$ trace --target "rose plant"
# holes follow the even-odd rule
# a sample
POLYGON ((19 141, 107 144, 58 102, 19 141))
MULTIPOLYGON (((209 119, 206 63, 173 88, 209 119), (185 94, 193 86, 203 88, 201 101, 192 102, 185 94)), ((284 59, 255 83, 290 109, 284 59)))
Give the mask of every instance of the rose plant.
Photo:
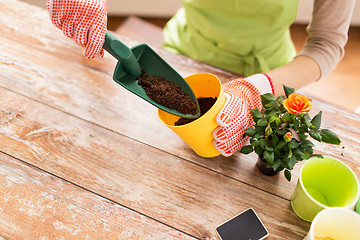
POLYGON ((255 109, 250 109, 255 124, 244 132, 250 139, 250 144, 242 147, 240 153, 248 154, 254 151, 264 162, 267 168, 271 168, 274 171, 279 172, 285 169, 284 174, 287 180, 291 181, 291 171, 296 163, 314 156, 323 157, 319 154, 314 154, 313 151, 314 144, 307 138, 309 136, 318 141, 333 144, 340 144, 340 140, 335 133, 327 129, 320 129, 321 121, 322 111, 312 118, 308 113, 312 107, 312 100, 305 96, 297 94, 294 89, 284 86, 286 98, 282 96, 277 97, 269 93, 261 95, 263 110, 255 109))

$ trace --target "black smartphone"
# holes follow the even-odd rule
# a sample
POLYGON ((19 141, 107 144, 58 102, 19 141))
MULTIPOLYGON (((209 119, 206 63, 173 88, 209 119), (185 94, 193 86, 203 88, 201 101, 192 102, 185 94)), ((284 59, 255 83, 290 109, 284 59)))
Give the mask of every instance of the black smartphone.
POLYGON ((222 240, 260 240, 266 238, 269 234, 267 230, 253 209, 249 208, 243 212, 223 223, 216 228, 217 233, 222 240))

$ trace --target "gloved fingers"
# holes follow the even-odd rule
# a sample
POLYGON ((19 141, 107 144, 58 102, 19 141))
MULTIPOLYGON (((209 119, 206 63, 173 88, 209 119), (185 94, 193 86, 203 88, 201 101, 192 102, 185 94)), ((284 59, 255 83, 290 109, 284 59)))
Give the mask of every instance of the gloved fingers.
POLYGON ((70 37, 68 38, 73 38, 74 34, 74 26, 75 28, 73 20, 70 18, 66 18, 63 22, 61 26, 61 29, 65 36, 70 37))
POLYGON ((215 119, 220 127, 226 127, 234 124, 234 119, 240 120, 244 118, 246 119, 246 115, 249 114, 249 108, 247 99, 244 98, 240 95, 238 96, 233 93, 230 94, 230 101, 227 102, 229 103, 225 103, 223 108, 222 108, 218 114, 215 119))
POLYGON ((214 147, 223 155, 225 156, 229 156, 233 154, 237 151, 243 146, 245 145, 249 138, 250 137, 244 136, 244 132, 243 130, 239 130, 236 134, 229 135, 229 136, 226 141, 221 141, 219 142, 214 139, 213 142, 214 147))
POLYGON ((52 20, 53 14, 53 3, 54 5, 53 0, 48 0, 46 5, 49 12, 50 17, 52 20))
POLYGON ((93 25, 90 29, 88 38, 89 40, 86 46, 85 55, 86 58, 91 59, 95 58, 99 53, 101 57, 103 54, 102 48, 104 43, 106 31, 106 20, 105 22, 105 28, 104 25, 93 25))
POLYGON ((229 156, 233 154, 237 151, 243 146, 245 145, 249 138, 248 136, 244 136, 244 130, 239 129, 239 131, 235 134, 231 134, 228 136, 226 141, 216 141, 214 138, 213 143, 214 147, 223 155, 225 156, 229 156))
POLYGON ((241 113, 239 114, 232 120, 231 124, 226 127, 219 127, 214 130, 212 134, 214 139, 213 144, 221 153, 222 155, 227 156, 231 155, 245 144, 248 138, 243 136, 246 129, 250 127, 253 123, 250 111, 246 108, 246 104, 244 104, 239 108, 241 113))
POLYGON ((89 30, 87 25, 85 24, 79 23, 81 24, 77 24, 74 28, 74 36, 73 38, 75 42, 79 45, 83 47, 86 47, 88 40, 88 30, 89 30))
POLYGON ((252 123, 251 115, 249 113, 245 112, 241 114, 240 114, 235 118, 234 118, 232 122, 229 126, 225 127, 221 127, 221 126, 217 127, 212 133, 214 140, 218 142, 227 142, 231 141, 232 136, 236 135, 237 138, 239 132, 244 132, 252 123))
POLYGON ((103 58, 104 56, 104 49, 101 49, 99 53, 96 54, 95 58, 103 58))
POLYGON ((215 119, 219 126, 224 127, 228 126, 231 122, 234 117, 239 113, 239 107, 241 103, 242 105, 242 100, 237 97, 236 93, 231 89, 227 89, 225 93, 226 101, 224 105, 217 115, 215 119))
POLYGON ((217 127, 217 128, 213 130, 212 135, 214 139, 214 141, 218 142, 222 141, 221 142, 225 141, 227 137, 227 133, 225 132, 224 127, 220 127, 221 126, 217 127))
MULTIPOLYGON (((244 128, 244 126, 239 124, 240 121, 235 119, 240 119, 239 118, 238 116, 238 118, 234 119, 232 123, 226 127, 222 127, 220 126, 215 129, 212 133, 214 140, 218 142, 229 142, 231 138, 244 128)), ((245 121, 243 120, 242 120, 243 122, 245 121)), ((245 123, 246 125, 248 124, 246 123, 245 123)))
POLYGON ((215 119, 219 126, 213 132, 213 144, 218 151, 223 155, 228 157, 245 145, 249 138, 248 136, 244 136, 245 130, 253 125, 252 115, 249 109, 254 108, 260 109, 262 105, 261 104, 260 91, 250 82, 248 80, 239 78, 240 79, 235 79, 223 85, 224 90, 227 101, 219 112, 215 119))
POLYGON ((225 148, 221 148, 223 147, 219 148, 217 145, 217 143, 214 139, 213 144, 214 146, 221 154, 222 155, 226 157, 231 156, 233 153, 225 148))
POLYGON ((247 135, 246 137, 240 138, 230 144, 214 142, 214 145, 217 150, 224 156, 227 157, 232 155, 244 146, 248 142, 249 138, 247 135))
POLYGON ((57 28, 62 29, 62 26, 65 19, 64 17, 64 13, 66 17, 66 15, 62 6, 58 1, 49 0, 47 3, 47 6, 51 21, 57 28))

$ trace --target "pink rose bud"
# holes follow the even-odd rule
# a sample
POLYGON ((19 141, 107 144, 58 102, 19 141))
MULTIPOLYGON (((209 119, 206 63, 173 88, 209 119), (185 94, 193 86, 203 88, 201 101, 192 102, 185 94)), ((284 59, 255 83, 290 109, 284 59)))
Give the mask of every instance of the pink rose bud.
POLYGON ((286 142, 290 142, 292 140, 292 136, 291 132, 287 132, 284 136, 285 143, 286 142))

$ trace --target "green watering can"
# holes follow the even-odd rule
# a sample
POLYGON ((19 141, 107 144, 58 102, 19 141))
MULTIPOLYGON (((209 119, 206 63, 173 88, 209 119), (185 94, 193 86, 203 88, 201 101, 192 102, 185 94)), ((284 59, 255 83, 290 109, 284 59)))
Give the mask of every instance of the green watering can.
POLYGON ((140 44, 131 48, 128 47, 112 34, 108 31, 107 31, 103 48, 118 60, 113 76, 114 81, 160 109, 171 114, 181 117, 188 118, 196 118, 200 116, 200 109, 196 98, 192 90, 185 80, 164 60, 153 50, 146 44, 140 44), (144 89, 138 84, 136 78, 140 76, 142 72, 142 67, 149 76, 155 76, 153 75, 161 76, 170 81, 178 85, 190 98, 195 100, 197 104, 197 114, 195 115, 181 113, 176 110, 166 107, 154 101, 147 96, 144 89))

